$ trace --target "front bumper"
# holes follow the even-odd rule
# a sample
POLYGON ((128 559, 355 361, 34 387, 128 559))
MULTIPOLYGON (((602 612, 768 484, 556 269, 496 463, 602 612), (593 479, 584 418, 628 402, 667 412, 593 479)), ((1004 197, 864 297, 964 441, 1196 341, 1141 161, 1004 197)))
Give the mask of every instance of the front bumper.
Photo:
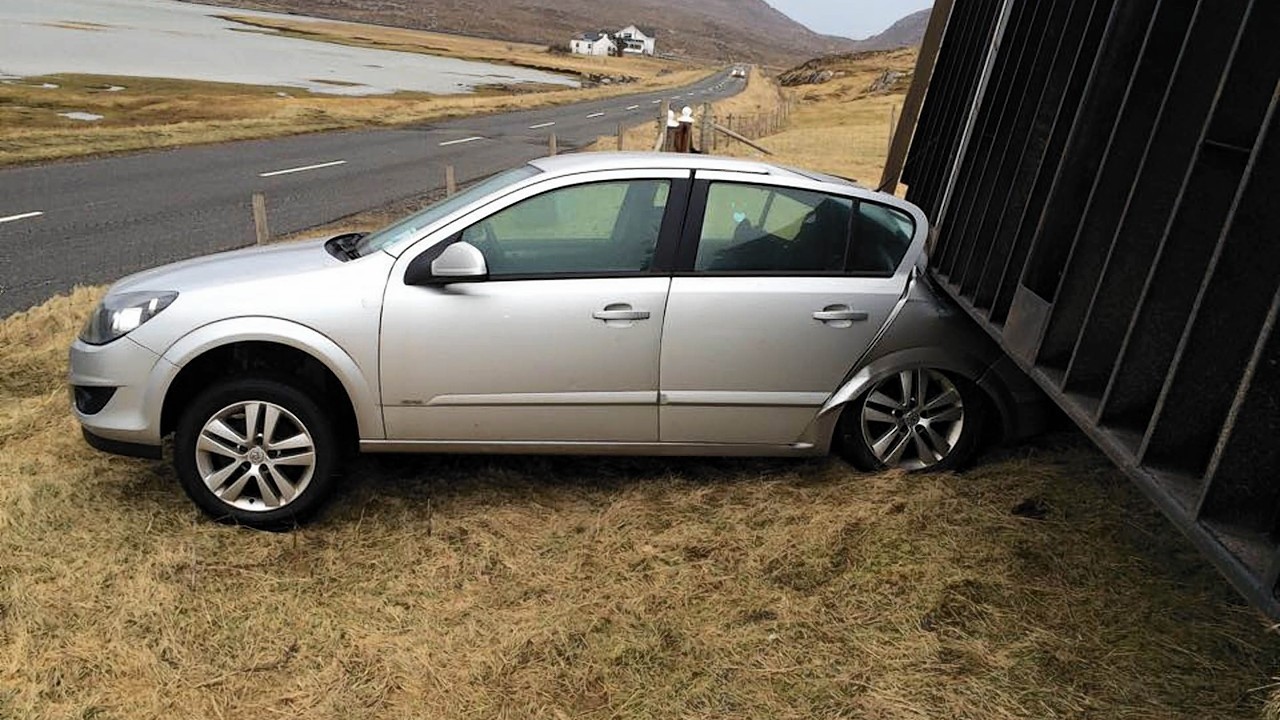
POLYGON ((89 444, 99 449, 120 454, 157 458, 161 446, 160 423, 163 388, 178 369, 127 336, 105 345, 95 346, 76 340, 70 348, 69 379, 72 386, 84 388, 116 388, 100 410, 91 414, 83 412, 72 403, 72 412, 81 425, 89 444))
POLYGON ((98 450, 109 453, 124 456, 158 460, 162 458, 162 448, 158 445, 149 445, 124 442, 103 438, 94 434, 87 429, 82 428, 82 434, 87 444, 98 450))

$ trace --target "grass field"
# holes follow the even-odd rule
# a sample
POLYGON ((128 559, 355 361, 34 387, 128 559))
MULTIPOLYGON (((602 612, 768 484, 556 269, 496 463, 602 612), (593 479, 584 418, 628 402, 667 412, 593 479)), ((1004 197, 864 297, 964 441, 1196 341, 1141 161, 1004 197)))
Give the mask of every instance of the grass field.
MULTIPOLYGON (((105 456, 86 448, 67 409, 65 349, 102 290, 90 287, 0 322, 0 717, 637 718, 1068 718, 1127 719, 1280 717, 1266 702, 1280 658, 1278 639, 1120 472, 1075 433, 1057 432, 1027 445, 997 450, 964 475, 859 474, 837 459, 815 461, 437 457, 362 459, 348 469, 331 509, 315 524, 285 535, 246 531, 208 523, 181 494, 167 464, 105 456)), ((839 87, 802 88, 788 135, 832 127, 877 147, 884 138, 879 110, 860 112, 862 104, 893 102, 893 97, 860 97, 853 83, 843 99, 839 87)), ((823 168, 874 170, 872 158, 853 157, 833 144, 823 168)), ((806 164, 801 133, 782 159, 806 164)))
POLYGON ((580 59, 550 53, 543 47, 347 23, 296 21, 286 32, 318 40, 536 66, 569 74, 628 77, 634 81, 573 90, 526 86, 484 88, 475 94, 442 96, 406 92, 370 97, 326 96, 292 88, 148 78, 63 74, 0 83, 0 166, 46 161, 61 158, 351 128, 389 126, 472 114, 534 108, 686 85, 705 77, 712 69, 661 60, 612 58, 580 59), (60 116, 67 112, 86 112, 103 118, 90 122, 60 116))

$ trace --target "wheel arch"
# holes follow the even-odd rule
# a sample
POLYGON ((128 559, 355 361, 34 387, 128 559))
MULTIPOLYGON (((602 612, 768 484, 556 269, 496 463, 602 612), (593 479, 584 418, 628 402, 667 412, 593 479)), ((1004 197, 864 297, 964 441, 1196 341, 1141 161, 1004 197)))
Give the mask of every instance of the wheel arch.
POLYGON ((174 428, 179 407, 212 378, 218 378, 253 369, 299 374, 325 394, 325 399, 339 415, 339 430, 350 433, 353 444, 361 438, 380 438, 384 436, 382 418, 377 401, 376 378, 368 378, 355 360, 333 340, 311 328, 276 318, 241 318, 210 324, 191 332, 172 345, 163 356, 171 370, 159 385, 158 398, 161 436, 174 428))
POLYGON ((1017 410, 1013 398, 996 373, 991 372, 991 364, 976 356, 945 348, 919 347, 899 350, 875 359, 861 368, 830 396, 817 415, 807 435, 815 445, 829 452, 832 446, 840 417, 846 407, 878 382, 900 371, 921 368, 931 368, 961 377, 975 384, 982 392, 998 422, 984 429, 983 442, 997 441, 1002 438, 1015 436, 1017 410))

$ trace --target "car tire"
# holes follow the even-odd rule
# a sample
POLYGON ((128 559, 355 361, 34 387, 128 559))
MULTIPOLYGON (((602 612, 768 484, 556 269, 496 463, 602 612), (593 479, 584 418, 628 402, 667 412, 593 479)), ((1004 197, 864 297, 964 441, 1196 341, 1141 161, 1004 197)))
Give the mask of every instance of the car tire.
POLYGON ((969 380, 931 368, 911 368, 896 372, 875 382, 868 390, 844 409, 837 428, 837 450, 857 468, 869 471, 899 469, 915 472, 938 472, 962 469, 972 462, 980 448, 988 402, 982 390, 969 380))
POLYGON ((331 419, 310 394, 284 379, 258 377, 226 380, 213 385, 190 402, 179 419, 174 438, 174 466, 183 489, 199 508, 217 521, 277 531, 298 525, 318 509, 330 492, 339 456, 331 419))

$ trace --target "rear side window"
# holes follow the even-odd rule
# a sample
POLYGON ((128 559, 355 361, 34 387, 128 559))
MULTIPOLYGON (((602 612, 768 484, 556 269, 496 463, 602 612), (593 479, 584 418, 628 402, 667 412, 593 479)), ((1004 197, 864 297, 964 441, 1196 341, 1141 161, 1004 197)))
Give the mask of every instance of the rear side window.
POLYGON ((714 274, 770 273, 783 274, 891 274, 901 261, 915 231, 911 218, 894 209, 845 197, 781 187, 727 183, 711 183, 693 270, 714 274))

